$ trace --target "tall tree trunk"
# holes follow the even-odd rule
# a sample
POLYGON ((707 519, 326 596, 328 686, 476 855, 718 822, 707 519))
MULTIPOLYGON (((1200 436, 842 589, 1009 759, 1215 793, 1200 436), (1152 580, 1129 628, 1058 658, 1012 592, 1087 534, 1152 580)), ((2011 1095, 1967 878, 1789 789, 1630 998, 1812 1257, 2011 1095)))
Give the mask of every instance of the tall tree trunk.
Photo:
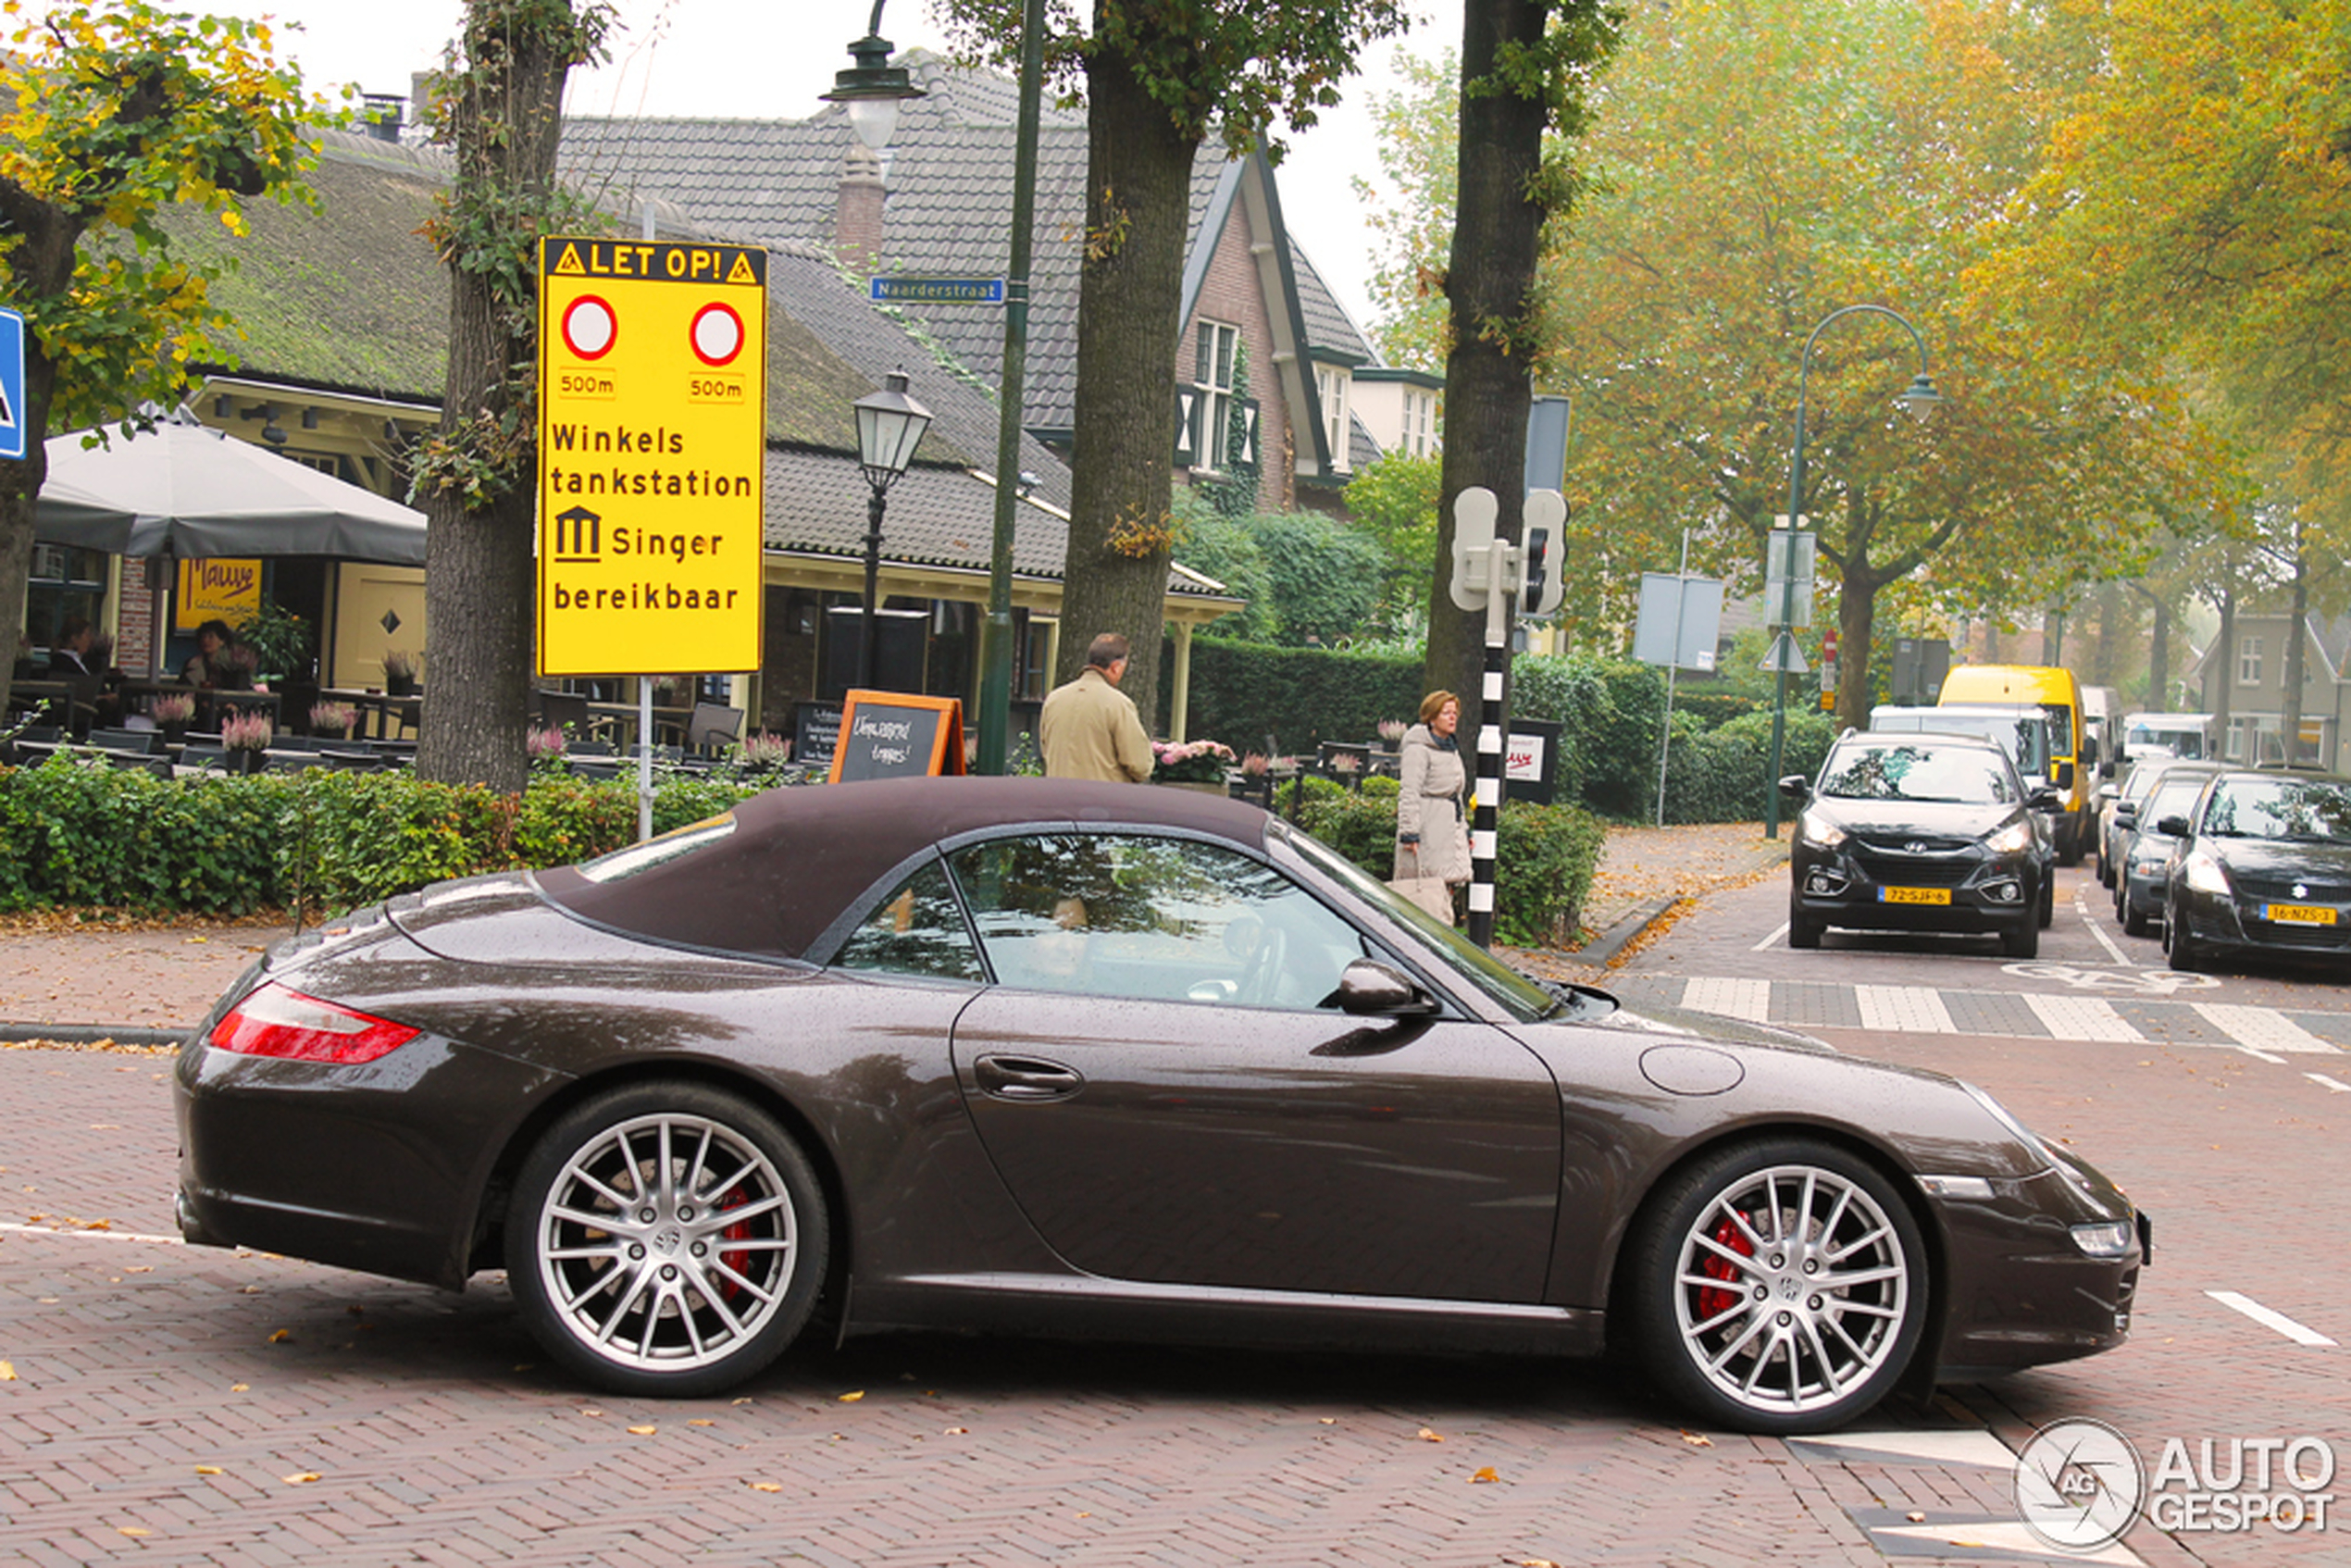
POLYGON ((2226 756, 2232 722, 2232 689, 2233 682, 2236 595, 2233 589, 2222 591, 2220 595, 2220 623, 2213 648, 2205 664, 2204 703, 2213 717, 2213 726, 2222 754, 2226 756))
MULTIPOLYGON (((1492 0, 1464 6, 1456 218, 1446 281, 1451 341, 1446 373, 1439 511, 1424 677, 1426 688, 1453 690, 1461 700, 1460 731, 1466 753, 1484 721, 1481 698, 1486 615, 1460 610, 1450 599, 1455 501, 1467 489, 1483 486, 1498 498, 1497 537, 1513 541, 1520 538, 1526 429, 1532 396, 1531 367, 1524 344, 1501 336, 1525 331, 1546 213, 1530 196, 1549 112, 1541 98, 1492 87, 1498 56, 1507 48, 1537 50, 1555 6, 1551 0, 1492 0)), ((1550 570, 1573 569, 1570 563, 1553 561, 1550 570)))
POLYGON ((512 0, 469 0, 456 125, 456 186, 449 219, 461 232, 446 249, 453 280, 448 371, 439 435, 441 442, 504 468, 504 486, 478 505, 454 488, 429 488, 418 499, 429 518, 426 589, 429 634, 424 717, 417 765, 419 776, 446 782, 479 782, 503 791, 519 791, 527 781, 528 693, 534 659, 532 548, 536 499, 535 313, 497 293, 494 278, 468 268, 464 226, 540 209, 553 185, 569 51, 541 22, 505 18, 512 0))
MULTIPOLYGON (((15 462, 0 461, 0 626, 12 617, 18 620, 19 639, 0 663, 0 713, 5 711, 15 659, 27 629, 21 616, 26 604, 38 498, 46 478, 46 449, 39 435, 47 429, 56 367, 44 351, 35 321, 28 320, 23 336, 22 406, 13 411, 20 429, 28 432, 24 459, 15 462)), ((21 236, 11 264, 25 300, 63 298, 71 281, 82 224, 46 204, 18 197, 14 185, 0 188, 0 228, 21 236)))
POLYGON ((1056 682, 1076 678, 1094 636, 1121 632, 1133 645, 1124 688, 1150 721, 1156 706, 1170 552, 1169 526, 1175 429, 1174 367, 1183 363, 1178 341, 1190 173, 1199 144, 1148 94, 1123 57, 1105 48, 1088 56, 1089 154, 1086 257, 1081 275, 1072 497, 1056 682))
POLYGON ((1890 578, 1872 570, 1865 560, 1846 563, 1841 575, 1838 601, 1838 641, 1840 662, 1836 691, 1836 716, 1840 726, 1868 729, 1873 695, 1869 663, 1874 618, 1875 598, 1890 578))
POLYGON ((2148 643, 2147 685, 2142 706, 2150 711, 2171 711, 2174 705, 2169 691, 2169 641, 2171 619, 2171 608, 2167 600, 2140 582, 2133 581, 2126 585, 2147 602, 2150 614, 2148 643))

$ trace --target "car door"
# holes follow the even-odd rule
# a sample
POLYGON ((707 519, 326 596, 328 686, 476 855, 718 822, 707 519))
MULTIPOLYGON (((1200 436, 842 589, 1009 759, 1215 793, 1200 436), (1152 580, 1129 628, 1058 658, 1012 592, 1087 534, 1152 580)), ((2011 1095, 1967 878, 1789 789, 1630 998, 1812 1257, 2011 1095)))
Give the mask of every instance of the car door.
POLYGON ((1346 964, 1367 951, 1358 929, 1279 870, 1224 845, 1150 834, 1077 832, 1002 837, 956 850, 949 860, 995 980, 957 1018, 952 1046, 963 1096, 990 1161, 1041 1238, 1073 1266, 1108 1278, 1246 1288, 1534 1302, 1546 1284, 1560 1181, 1561 1111, 1557 1088, 1537 1057, 1500 1030, 1462 1014, 1361 1019, 1325 1005, 1346 964))

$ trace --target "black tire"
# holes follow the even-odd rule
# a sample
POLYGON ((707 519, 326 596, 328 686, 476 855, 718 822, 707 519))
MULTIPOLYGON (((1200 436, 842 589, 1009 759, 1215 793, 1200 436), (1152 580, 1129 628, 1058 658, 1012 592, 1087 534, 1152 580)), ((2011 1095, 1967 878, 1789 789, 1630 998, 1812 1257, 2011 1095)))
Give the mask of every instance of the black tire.
POLYGON ((2054 877, 2044 882, 2038 902, 2037 923, 2041 929, 2050 928, 2054 925, 2055 897, 2054 877))
POLYGON ((1792 1136, 1735 1146, 1708 1155, 1651 1195, 1637 1220, 1625 1258, 1630 1335, 1650 1373, 1671 1398, 1710 1421, 1751 1433, 1783 1436, 1830 1430, 1860 1417, 1898 1383, 1921 1339, 1928 1301, 1927 1252, 1914 1217, 1891 1183, 1869 1164, 1833 1145, 1792 1136), (1882 1276, 1839 1285, 1831 1251, 1841 1251, 1843 1273, 1882 1276))
POLYGON ((2188 934, 2187 924, 2176 903, 2167 905, 2163 940, 2163 946, 2167 965, 2173 970, 2182 973, 2198 973, 2205 968, 2208 961, 2206 950, 2188 934))
POLYGON ((769 1114, 723 1090, 694 1083, 650 1082, 617 1089, 587 1100, 562 1116, 536 1143, 519 1171, 504 1230, 510 1287, 526 1325, 552 1357, 581 1378, 608 1390, 659 1397, 697 1397, 728 1388, 765 1367, 791 1343, 810 1315, 827 1271, 829 1224, 822 1187, 793 1138, 769 1114))
POLYGON ((1789 917, 1787 940, 1790 949, 1810 950, 1820 948, 1826 923, 1792 909, 1789 917))
POLYGON ((2036 956, 2041 922, 2036 909, 2022 912, 2013 927, 2000 934, 2004 956, 2019 959, 2030 959, 2036 956))
POLYGON ((2126 896, 2122 912, 2122 928, 2125 934, 2133 937, 2146 937, 2153 931, 2153 921, 2127 900, 2126 896))

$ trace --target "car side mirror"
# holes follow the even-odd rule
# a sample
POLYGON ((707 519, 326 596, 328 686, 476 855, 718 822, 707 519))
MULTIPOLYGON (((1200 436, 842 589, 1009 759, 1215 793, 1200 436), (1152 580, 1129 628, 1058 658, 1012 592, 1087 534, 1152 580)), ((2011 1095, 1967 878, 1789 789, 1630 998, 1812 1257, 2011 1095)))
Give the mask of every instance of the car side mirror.
POLYGON ((1394 966, 1374 959, 1359 958, 1350 963, 1341 975, 1337 990, 1337 1002, 1341 1011, 1351 1015, 1394 1015, 1433 1013, 1438 1008, 1434 997, 1394 966))
POLYGON ((2133 827, 2136 823, 2138 805, 2137 802, 2121 802, 2118 801, 2114 808, 2114 821, 2118 827, 2133 827))
POLYGON ((2055 813, 2062 810, 2064 805, 2063 796, 2056 790, 2044 786, 2038 786, 2028 793, 2026 803, 2029 810, 2046 813, 2055 813))
POLYGON ((2062 790, 2071 790, 2073 787, 2076 776, 2075 764, 2071 761, 2060 761, 2056 765, 2056 786, 2062 790))
POLYGON ((1787 776, 1779 779, 1777 789, 1784 798, 1799 801, 1809 799, 1811 793, 1810 781, 1802 776, 1787 776))
POLYGON ((2085 765, 2096 765, 2099 759, 2099 744, 2096 738, 2084 736, 2083 742, 2080 761, 2085 765))
POLYGON ((2189 837, 2192 830, 2187 817, 2180 815, 2171 815, 2160 818, 2156 825, 2156 831, 2174 839, 2189 837))

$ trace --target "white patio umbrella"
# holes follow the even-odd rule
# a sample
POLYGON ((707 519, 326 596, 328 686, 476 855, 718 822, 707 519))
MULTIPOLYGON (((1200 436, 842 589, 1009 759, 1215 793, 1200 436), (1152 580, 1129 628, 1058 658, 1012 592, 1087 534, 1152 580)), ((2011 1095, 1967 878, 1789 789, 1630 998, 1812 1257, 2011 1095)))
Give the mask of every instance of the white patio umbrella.
POLYGON ((127 437, 114 429, 106 445, 84 447, 82 431, 52 437, 46 443, 48 474, 36 506, 35 539, 132 556, 170 556, 181 559, 299 555, 422 566, 426 557, 426 517, 418 511, 206 426, 183 407, 150 430, 127 437))

